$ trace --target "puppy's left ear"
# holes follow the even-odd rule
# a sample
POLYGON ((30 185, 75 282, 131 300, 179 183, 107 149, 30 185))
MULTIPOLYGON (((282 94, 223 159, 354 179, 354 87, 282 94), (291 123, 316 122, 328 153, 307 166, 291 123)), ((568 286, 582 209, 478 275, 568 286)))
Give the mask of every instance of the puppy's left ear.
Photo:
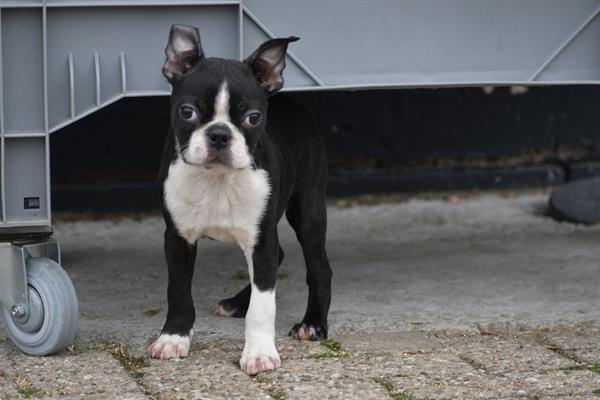
POLYGON ((166 60, 163 69, 163 73, 167 80, 172 84, 185 74, 190 71, 197 62, 204 58, 204 54, 200 42, 200 36, 198 28, 192 26, 182 25, 172 25, 170 30, 169 39, 165 50, 166 60))
POLYGON ((285 67, 285 57, 288 44, 300 39, 292 36, 287 38, 280 38, 272 39, 262 44, 253 54, 248 57, 245 61, 251 68, 255 77, 268 94, 273 94, 282 88, 284 81, 282 73, 285 67))

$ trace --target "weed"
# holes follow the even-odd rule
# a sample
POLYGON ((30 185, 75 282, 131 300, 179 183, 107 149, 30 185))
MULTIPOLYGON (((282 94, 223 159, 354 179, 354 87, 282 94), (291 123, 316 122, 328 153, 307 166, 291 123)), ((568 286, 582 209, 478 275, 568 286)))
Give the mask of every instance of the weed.
POLYGON ((16 386, 17 392, 25 398, 38 397, 38 398, 47 395, 47 393, 40 389, 33 386, 27 378, 20 376, 16 376, 12 378, 12 379, 16 386))
POLYGON ((577 365, 563 368, 561 369, 566 371, 571 370, 585 370, 600 374, 600 362, 596 362, 598 363, 581 363, 577 365))
POLYGON ((263 375, 259 374, 254 378, 255 382, 259 383, 260 388, 266 392, 270 396, 276 400, 286 400, 286 392, 283 388, 279 386, 271 379, 263 375))
POLYGON ((329 351, 321 352, 310 354, 309 358, 319 359, 324 358, 348 357, 350 354, 348 351, 344 350, 342 344, 338 341, 334 339, 324 339, 320 341, 320 345, 329 349, 329 351))
POLYGON ((114 343, 106 343, 105 346, 105 350, 109 352, 129 373, 134 372, 141 368, 147 367, 150 365, 146 357, 134 357, 129 354, 127 349, 125 345, 114 343))
POLYGON ((392 382, 385 378, 374 378, 375 382, 381 385, 387 392, 389 396, 392 400, 427 400, 425 399, 421 399, 410 394, 403 392, 398 391, 394 386, 392 382))

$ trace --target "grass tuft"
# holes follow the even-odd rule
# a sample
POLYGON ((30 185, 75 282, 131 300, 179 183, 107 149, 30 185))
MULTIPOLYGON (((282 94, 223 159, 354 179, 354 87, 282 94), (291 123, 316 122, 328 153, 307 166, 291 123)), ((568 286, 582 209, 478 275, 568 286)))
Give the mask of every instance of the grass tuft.
POLYGON ((259 387, 275 400, 284 400, 287 398, 287 394, 285 390, 281 387, 276 384, 273 380, 264 375, 260 374, 254 377, 255 382, 259 383, 259 387))
POLYGON ((320 345, 329 349, 329 351, 314 353, 309 355, 310 358, 316 359, 329 358, 346 357, 351 355, 350 352, 345 350, 340 342, 334 339, 324 339, 320 341, 320 345))
POLYGON ((151 400, 162 400, 160 393, 154 391, 143 381, 144 373, 139 370, 150 366, 150 363, 146 357, 134 357, 129 354, 126 346, 119 343, 109 343, 104 343, 104 350, 111 354, 122 366, 136 382, 146 396, 151 400))
POLYGON ((334 339, 324 339, 320 341, 320 345, 321 345, 328 348, 329 349, 334 352, 338 352, 342 351, 342 344, 338 341, 334 339))
POLYGON ((573 370, 585 370, 600 374, 600 362, 595 362, 597 363, 581 363, 577 365, 563 368, 561 369, 566 371, 573 370))
POLYGON ((405 392, 401 392, 396 389, 392 382, 385 378, 381 377, 382 378, 375 378, 374 381, 382 386, 387 392, 389 396, 392 400, 428 400, 426 399, 422 399, 414 396, 405 392))
POLYGON ((127 371, 131 373, 143 368, 150 366, 148 359, 145 357, 135 357, 131 356, 128 352, 127 347, 122 344, 114 343, 106 343, 104 349, 110 353, 127 371))
POLYGON ((47 394, 46 392, 40 389, 33 386, 27 378, 20 376, 16 376, 12 378, 12 379, 16 386, 17 392, 22 396, 26 398, 30 398, 34 397, 39 398, 46 396, 47 394))

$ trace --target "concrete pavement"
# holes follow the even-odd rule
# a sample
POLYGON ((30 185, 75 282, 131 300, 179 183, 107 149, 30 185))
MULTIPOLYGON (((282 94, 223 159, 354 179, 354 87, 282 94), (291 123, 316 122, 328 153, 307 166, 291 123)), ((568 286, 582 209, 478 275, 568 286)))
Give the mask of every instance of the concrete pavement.
POLYGON ((345 349, 337 354, 317 343, 296 343, 285 336, 290 327, 302 317, 307 296, 301 252, 288 225, 282 222, 280 238, 286 255, 278 284, 277 334, 284 365, 280 371, 248 379, 236 366, 242 347, 243 320, 213 317, 211 305, 246 285, 246 268, 241 252, 233 245, 204 240, 199 246, 194 288, 197 317, 190 359, 178 362, 149 361, 142 357, 148 341, 159 333, 166 311, 166 272, 162 250, 163 221, 157 216, 79 221, 59 217, 55 225, 56 237, 61 240, 63 263, 77 287, 81 311, 81 328, 74 348, 56 357, 34 358, 19 354, 0 331, 0 400, 23 397, 23 393, 46 398, 266 398, 322 397, 327 398, 592 398, 600 386, 600 329, 600 227, 585 227, 558 223, 544 216, 547 193, 522 193, 517 195, 489 194, 465 198, 413 200, 396 204, 349 205, 346 201, 330 207, 328 252, 334 272, 334 289, 329 332, 345 349))

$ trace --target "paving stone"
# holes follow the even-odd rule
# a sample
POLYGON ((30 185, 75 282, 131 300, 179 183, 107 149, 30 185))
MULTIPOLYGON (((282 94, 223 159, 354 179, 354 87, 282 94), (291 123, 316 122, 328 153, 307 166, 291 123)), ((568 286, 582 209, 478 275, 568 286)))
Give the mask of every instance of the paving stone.
POLYGON ((150 366, 141 370, 143 374, 141 381, 148 391, 158 394, 162 398, 170 399, 174 398, 187 400, 192 399, 238 399, 242 398, 257 399, 264 399, 269 398, 268 394, 261 390, 246 373, 241 370, 238 363, 241 352, 241 347, 239 341, 227 340, 220 340, 213 343, 193 343, 189 357, 179 361, 150 360, 150 366))
MULTIPOLYGON (((244 345, 244 338, 221 338, 214 340, 192 340, 190 354, 197 352, 201 352, 206 356, 221 361, 226 360, 231 363, 237 363, 242 353, 244 345)), ((308 358, 312 354, 322 352, 328 349, 320 345, 319 341, 301 341, 287 337, 278 337, 276 340, 276 345, 283 362, 288 359, 293 359, 308 358)), ((146 356, 148 344, 134 347, 130 352, 133 356, 146 356)))
POLYGON ((546 396, 538 397, 537 400, 596 400, 600 397, 597 395, 576 395, 574 396, 546 396))
POLYGON ((589 363, 595 363, 600 362, 600 326, 588 324, 580 324, 572 326, 560 326, 542 330, 537 332, 537 339, 549 346, 554 346, 560 351, 581 361, 589 363))
POLYGON ((34 357, 19 353, 12 353, 8 356, 12 365, 11 370, 6 372, 13 381, 21 382, 22 385, 33 390, 39 390, 37 396, 46 399, 74 399, 78 398, 97 399, 117 398, 125 400, 147 399, 140 388, 119 363, 107 352, 100 350, 71 354, 62 353, 60 356, 34 357))
POLYGON ((292 359, 287 362, 278 370, 272 373, 260 375, 256 379, 263 387, 267 386, 276 394, 286 398, 293 399, 319 398, 326 399, 389 399, 386 389, 374 380, 372 374, 364 374, 360 370, 346 368, 345 358, 331 357, 333 358, 307 359, 292 359))
POLYGON ((584 394, 585 395, 563 396, 546 396, 536 397, 536 400, 598 400, 598 395, 594 395, 584 394))
POLYGON ((521 385, 526 388, 529 395, 533 397, 552 396, 566 396, 571 398, 573 396, 587 396, 588 399, 594 397, 593 391, 600 388, 600 375, 584 370, 550 370, 543 373, 515 373, 507 374, 502 378, 508 378, 514 385, 521 385))
MULTIPOLYGON (((40 389, 46 399, 92 398, 141 399, 152 397, 167 399, 256 399, 281 398, 294 399, 307 398, 340 399, 390 399, 389 387, 395 393, 406 393, 421 399, 521 399, 526 398, 595 399, 594 391, 600 388, 600 376, 589 371, 563 369, 577 364, 536 342, 541 332, 550 335, 562 344, 572 343, 576 337, 577 348, 593 346, 591 335, 595 331, 588 326, 571 331, 543 330, 517 337, 482 336, 473 334, 408 332, 345 335, 336 338, 348 352, 342 356, 317 358, 316 354, 330 351, 318 342, 302 342, 284 337, 276 339, 283 361, 281 369, 252 378, 240 370, 238 363, 243 346, 242 338, 193 341, 189 358, 179 361, 149 360, 149 365, 129 373, 105 350, 66 352, 57 356, 40 358, 25 356, 10 346, 0 346, 0 370, 8 370, 3 377, 0 373, 0 400, 20 399, 14 377, 25 378, 31 387, 40 389)), ((140 345, 131 352, 144 354, 145 349, 140 345)))
POLYGON ((525 337, 510 337, 470 335, 445 339, 449 351, 455 352, 465 361, 480 369, 496 374, 501 373, 518 372, 541 371, 564 368, 576 365, 574 361, 561 356, 530 339, 525 337))
POLYGON ((305 340, 301 341, 288 337, 277 338, 276 342, 277 348, 284 364, 286 360, 301 359, 308 358, 317 353, 320 353, 328 350, 327 348, 321 345, 319 341, 307 341, 305 340))
POLYGON ((371 360, 377 367, 375 368, 380 377, 392 384, 397 391, 421 398, 443 399, 448 398, 503 398, 520 397, 527 393, 526 389, 515 384, 505 377, 490 377, 485 372, 474 368, 459 358, 457 354, 445 353, 434 353, 409 355, 411 354, 394 355, 378 360, 371 360))
POLYGON ((9 345, 8 344, 8 339, 0 339, 0 400, 5 400, 18 397, 18 393, 15 385, 8 374, 8 372, 12 370, 12 365, 7 357, 9 345))
POLYGON ((440 348, 442 343, 431 333, 419 331, 409 331, 401 333, 363 333, 347 335, 343 335, 337 338, 342 344, 345 349, 353 353, 428 353, 440 348))
POLYGON ((5 374, 4 370, 0 370, 0 400, 6 400, 15 399, 19 397, 16 387, 12 380, 7 376, 5 374))

